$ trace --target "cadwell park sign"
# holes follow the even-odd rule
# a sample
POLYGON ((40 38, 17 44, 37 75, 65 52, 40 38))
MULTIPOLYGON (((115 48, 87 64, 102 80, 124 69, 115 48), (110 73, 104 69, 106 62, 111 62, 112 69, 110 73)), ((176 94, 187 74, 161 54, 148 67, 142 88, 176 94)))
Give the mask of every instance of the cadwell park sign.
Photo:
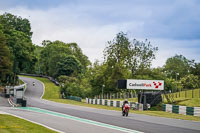
POLYGON ((126 80, 118 80, 118 88, 121 89, 133 89, 148 90, 164 90, 164 81, 162 80, 140 80, 132 79, 128 79, 126 80))
POLYGON ((127 79, 127 89, 137 89, 152 90, 164 90, 164 81, 160 80, 139 80, 127 79))

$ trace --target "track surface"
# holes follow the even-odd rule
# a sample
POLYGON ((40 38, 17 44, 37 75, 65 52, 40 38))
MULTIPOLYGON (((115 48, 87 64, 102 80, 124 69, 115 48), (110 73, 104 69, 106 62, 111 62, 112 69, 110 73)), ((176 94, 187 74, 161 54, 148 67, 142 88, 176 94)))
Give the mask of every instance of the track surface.
MULTIPOLYGON (((200 122, 196 122, 184 120, 173 119, 165 118, 150 116, 145 115, 131 114, 127 117, 122 117, 121 112, 117 111, 111 111, 100 109, 89 108, 53 102, 41 99, 43 92, 43 86, 41 82, 37 80, 29 78, 19 77, 27 83, 27 89, 25 95, 27 98, 29 108, 30 107, 36 107, 41 109, 45 109, 51 111, 78 117, 112 125, 120 127, 134 130, 142 132, 155 133, 161 133, 159 132, 166 133, 172 132, 189 133, 187 132, 194 133, 200 133, 200 122), (32 85, 33 80, 37 84, 33 87, 32 85)), ((1 108, 0 110, 13 114, 20 116, 33 121, 38 122, 60 131, 67 132, 74 132, 79 133, 86 132, 88 133, 93 132, 98 133, 102 132, 106 133, 113 132, 123 132, 121 131, 107 128, 84 123, 77 121, 67 119, 43 113, 39 113, 31 111, 17 109, 9 108, 1 108)))

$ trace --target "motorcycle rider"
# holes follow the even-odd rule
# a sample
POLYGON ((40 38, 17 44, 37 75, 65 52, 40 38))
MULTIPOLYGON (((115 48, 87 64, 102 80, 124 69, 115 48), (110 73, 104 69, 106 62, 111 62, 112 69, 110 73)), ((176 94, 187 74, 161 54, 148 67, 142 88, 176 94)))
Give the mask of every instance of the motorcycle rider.
POLYGON ((122 106, 122 110, 123 112, 123 108, 125 104, 129 104, 128 100, 126 98, 123 102, 122 106))
POLYGON ((35 82, 33 82, 33 87, 35 84, 35 82))

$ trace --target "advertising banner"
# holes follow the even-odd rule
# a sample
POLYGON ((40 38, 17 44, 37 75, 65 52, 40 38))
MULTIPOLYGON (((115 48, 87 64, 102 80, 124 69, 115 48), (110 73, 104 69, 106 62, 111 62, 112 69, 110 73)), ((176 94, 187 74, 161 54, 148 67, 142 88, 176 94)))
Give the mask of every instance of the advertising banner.
POLYGON ((164 90, 164 81, 162 80, 141 80, 127 79, 127 89, 136 89, 151 90, 164 90))

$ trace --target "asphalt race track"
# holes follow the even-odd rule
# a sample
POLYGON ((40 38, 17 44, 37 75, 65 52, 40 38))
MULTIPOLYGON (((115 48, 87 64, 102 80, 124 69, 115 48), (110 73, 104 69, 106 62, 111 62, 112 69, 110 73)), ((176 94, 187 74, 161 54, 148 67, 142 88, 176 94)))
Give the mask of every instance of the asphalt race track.
POLYGON ((9 107, 5 100, 0 100, 5 102, 4 104, 0 104, 0 111, 2 111, 25 118, 25 119, 33 121, 54 129, 60 132, 75 133, 109 133, 132 132, 137 133, 135 132, 157 133, 200 133, 200 122, 196 122, 184 120, 173 119, 151 116, 135 114, 131 114, 127 117, 122 117, 121 112, 117 111, 111 111, 107 110, 84 107, 53 102, 41 99, 41 97, 43 94, 43 86, 41 82, 37 80, 29 78, 20 77, 23 81, 27 83, 27 89, 25 95, 27 99, 27 103, 28 107, 26 108, 17 108, 9 107), (33 80, 35 82, 35 86, 32 85, 33 80))

